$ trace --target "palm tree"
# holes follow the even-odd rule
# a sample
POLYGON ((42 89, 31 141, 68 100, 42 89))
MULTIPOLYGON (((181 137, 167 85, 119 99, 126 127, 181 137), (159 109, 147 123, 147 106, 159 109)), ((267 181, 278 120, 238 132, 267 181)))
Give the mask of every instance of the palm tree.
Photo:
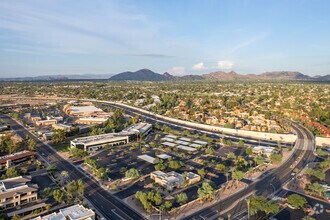
POLYGON ((66 180, 69 176, 69 175, 68 171, 65 171, 65 170, 61 172, 62 180, 64 184, 64 180, 66 180))
POLYGON ((251 203, 250 198, 246 199, 246 200, 248 212, 248 219, 250 219, 250 201, 251 203))
POLYGON ((227 172, 224 174, 226 177, 226 184, 225 191, 227 189, 229 176, 229 172, 227 172))

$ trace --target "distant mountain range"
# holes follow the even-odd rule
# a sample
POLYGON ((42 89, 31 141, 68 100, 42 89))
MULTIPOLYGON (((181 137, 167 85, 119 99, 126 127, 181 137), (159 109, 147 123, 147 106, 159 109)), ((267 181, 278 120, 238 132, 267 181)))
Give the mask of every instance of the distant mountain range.
POLYGON ((100 79, 98 80, 106 79, 110 79, 108 78, 112 76, 115 74, 72 74, 70 75, 48 75, 29 77, 20 77, 4 78, 0 78, 0 81, 56 81, 75 80, 85 80, 100 79))
POLYGON ((254 74, 239 74, 233 71, 227 72, 220 71, 214 72, 209 73, 201 75, 194 75, 174 76, 166 72, 163 74, 156 73, 150 70, 146 69, 142 69, 135 72, 125 72, 117 74, 109 78, 112 81, 154 81, 177 80, 209 80, 222 81, 245 80, 294 80, 317 81, 330 81, 330 75, 322 76, 311 77, 298 72, 282 71, 266 72, 258 75, 254 74))
POLYGON ((279 71, 267 72, 260 74, 240 74, 233 71, 228 72, 220 71, 199 75, 192 75, 174 76, 167 72, 162 74, 156 73, 148 69, 143 69, 133 72, 129 71, 116 74, 92 74, 70 75, 51 75, 31 77, 5 78, 0 79, 0 81, 58 81, 81 80, 108 80, 115 81, 157 81, 180 80, 184 81, 201 80, 224 81, 250 80, 283 81, 315 81, 330 82, 330 75, 320 76, 316 76, 312 77, 299 72, 287 71, 279 71))

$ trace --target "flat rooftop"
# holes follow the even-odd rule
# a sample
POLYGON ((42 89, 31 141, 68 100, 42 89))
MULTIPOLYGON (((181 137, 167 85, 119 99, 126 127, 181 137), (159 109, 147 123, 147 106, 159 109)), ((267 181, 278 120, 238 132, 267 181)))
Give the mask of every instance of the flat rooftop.
POLYGON ((69 219, 76 220, 81 219, 85 219, 95 215, 95 213, 90 209, 83 207, 85 206, 79 205, 75 205, 62 209, 60 209, 60 213, 62 213, 65 217, 66 215, 69 219))
POLYGON ((192 140, 190 138, 182 137, 180 138, 179 139, 179 140, 186 141, 186 142, 190 142, 192 140))
POLYGON ((161 154, 156 156, 159 158, 164 159, 172 158, 171 157, 171 156, 167 154, 161 154))
POLYGON ((164 142, 160 144, 171 147, 175 147, 177 144, 169 142, 164 142))
POLYGON ((110 141, 115 138, 127 138, 127 136, 118 134, 116 133, 107 133, 109 134, 105 134, 90 136, 73 139, 72 142, 77 143, 83 144, 87 144, 99 142, 105 142, 110 141))
POLYGON ((208 142, 200 140, 196 140, 192 142, 203 145, 207 145, 208 143, 208 142))
POLYGON ((147 131, 151 128, 152 128, 152 124, 147 123, 143 122, 138 123, 134 124, 133 124, 121 131, 124 132, 133 132, 131 131, 136 132, 145 133, 147 131))
POLYGON ((192 152, 197 150, 198 149, 194 148, 182 145, 178 145, 177 148, 180 149, 192 152))
POLYGON ((102 112, 103 110, 94 106, 71 106, 67 108, 69 109, 67 110, 69 110, 73 113, 86 112, 86 113, 93 112, 102 112))
POLYGON ((174 142, 181 145, 189 145, 189 142, 184 141, 180 140, 178 140, 176 141, 174 142))
POLYGON ((165 136, 167 138, 177 139, 178 137, 178 136, 170 134, 165 136))
POLYGON ((25 150, 23 151, 22 151, 15 153, 7 155, 0 157, 0 164, 4 164, 9 160, 13 161, 27 157, 33 156, 36 155, 36 152, 34 152, 25 150))
POLYGON ((143 160, 152 164, 155 164, 155 158, 145 154, 143 155, 138 156, 138 158, 143 160))

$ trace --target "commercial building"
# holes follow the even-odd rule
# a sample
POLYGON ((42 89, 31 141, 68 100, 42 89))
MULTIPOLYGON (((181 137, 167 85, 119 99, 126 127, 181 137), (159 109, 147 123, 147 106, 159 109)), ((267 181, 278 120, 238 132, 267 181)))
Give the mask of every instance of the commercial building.
POLYGON ((83 207, 85 206, 79 205, 74 205, 69 207, 61 209, 60 209, 58 213, 55 213, 55 212, 48 215, 42 217, 40 216, 36 218, 32 219, 33 220, 95 220, 95 212, 90 209, 83 207))
POLYGON ((98 124, 105 123, 103 122, 107 121, 108 118, 91 117, 86 117, 84 118, 80 118, 76 120, 75 119, 75 124, 86 124, 84 125, 98 124))
POLYGON ((156 156, 159 158, 165 160, 171 158, 171 156, 167 154, 161 154, 156 156))
POLYGON ((73 127, 69 125, 63 124, 53 124, 52 127, 53 129, 57 130, 70 131, 73 127))
POLYGON ((265 156, 269 158, 271 155, 275 153, 275 149, 272 147, 258 146, 256 146, 252 148, 252 153, 257 155, 261 155, 265 156))
POLYGON ((66 114, 77 117, 89 117, 95 115, 96 115, 99 113, 103 113, 103 110, 94 106, 90 105, 91 106, 73 106, 67 105, 65 106, 64 106, 63 110, 66 114))
POLYGON ((96 151, 104 147, 105 146, 114 146, 126 144, 129 142, 129 136, 125 135, 121 135, 120 133, 116 134, 117 133, 108 133, 110 134, 105 134, 92 136, 77 138, 71 141, 71 147, 81 149, 87 152, 91 152, 96 151))
POLYGON ((32 159, 36 157, 36 152, 34 152, 25 150, 23 151, 22 151, 4 156, 0 157, 0 169, 8 168, 12 166, 12 165, 16 165, 22 162, 32 159))
POLYGON ((180 187, 183 181, 182 177, 183 176, 178 173, 173 171, 168 173, 165 173, 161 171, 155 171, 150 174, 150 178, 154 180, 154 181, 162 186, 168 190, 172 190, 175 188, 176 188, 180 187))
POLYGON ((31 176, 26 176, 24 177, 20 176, 18 177, 10 178, 3 180, 0 181, 0 210, 4 210, 18 206, 24 205, 37 200, 38 198, 38 186, 35 184, 31 184, 31 176))
MULTIPOLYGON (((154 181, 162 186, 168 190, 174 190, 172 189, 177 188, 181 187, 184 182, 184 175, 182 175, 178 173, 173 171, 166 173, 165 173, 161 171, 155 171, 150 174, 150 178, 154 180, 154 181)), ((186 180, 185 182, 188 186, 189 185, 199 182, 201 179, 201 177, 197 174, 191 172, 187 172, 185 176, 186 180)))
POLYGON ((63 119, 63 116, 46 116, 46 119, 49 120, 54 119, 58 121, 63 121, 64 117, 63 119))
POLYGON ((138 156, 138 158, 152 164, 155 164, 155 158, 145 154, 138 156))
POLYGON ((40 120, 35 122, 37 126, 41 126, 52 125, 57 124, 57 120, 53 119, 49 120, 40 120))
POLYGON ((130 141, 136 139, 137 135, 139 134, 146 135, 151 131, 152 127, 152 125, 147 123, 138 123, 130 126, 118 133, 113 133, 91 136, 87 137, 77 138, 71 141, 71 147, 76 148, 83 149, 84 151, 91 152, 96 151, 104 147, 105 146, 115 146, 129 143, 130 141))
MULTIPOLYGON (((42 120, 40 116, 31 116, 31 115, 30 113, 30 118, 32 122, 36 122, 42 120)), ((27 117, 28 117, 28 116, 27 115, 27 117)))
POLYGON ((207 146, 208 144, 208 142, 200 140, 196 140, 194 141, 193 142, 193 143, 200 144, 200 145, 207 146))
POLYGON ((143 122, 139 122, 141 123, 133 124, 129 126, 123 130, 122 129, 121 133, 134 134, 134 135, 138 134, 147 135, 152 129, 152 124, 147 123, 143 122))
POLYGON ((178 145, 177 148, 183 150, 187 151, 192 152, 196 151, 197 149, 193 147, 189 147, 184 145, 178 145))

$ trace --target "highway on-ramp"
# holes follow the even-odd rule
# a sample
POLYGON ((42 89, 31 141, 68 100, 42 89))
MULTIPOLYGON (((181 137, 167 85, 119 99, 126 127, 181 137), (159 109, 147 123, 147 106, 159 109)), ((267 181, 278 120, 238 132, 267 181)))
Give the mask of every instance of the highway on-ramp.
POLYGON ((280 192, 284 184, 294 177, 292 174, 292 170, 296 168, 301 170, 310 162, 314 161, 315 157, 313 153, 315 144, 314 137, 307 129, 300 125, 293 123, 292 126, 296 133, 298 138, 297 139, 294 151, 291 158, 290 158, 279 167, 266 175, 262 175, 261 178, 248 185, 244 190, 237 193, 226 199, 222 200, 211 206, 203 209, 185 218, 186 219, 216 219, 220 216, 225 216, 229 213, 232 215, 231 219, 242 219, 242 215, 235 217, 238 213, 243 213, 246 209, 245 195, 252 193, 256 195, 270 196, 275 192, 280 192))

